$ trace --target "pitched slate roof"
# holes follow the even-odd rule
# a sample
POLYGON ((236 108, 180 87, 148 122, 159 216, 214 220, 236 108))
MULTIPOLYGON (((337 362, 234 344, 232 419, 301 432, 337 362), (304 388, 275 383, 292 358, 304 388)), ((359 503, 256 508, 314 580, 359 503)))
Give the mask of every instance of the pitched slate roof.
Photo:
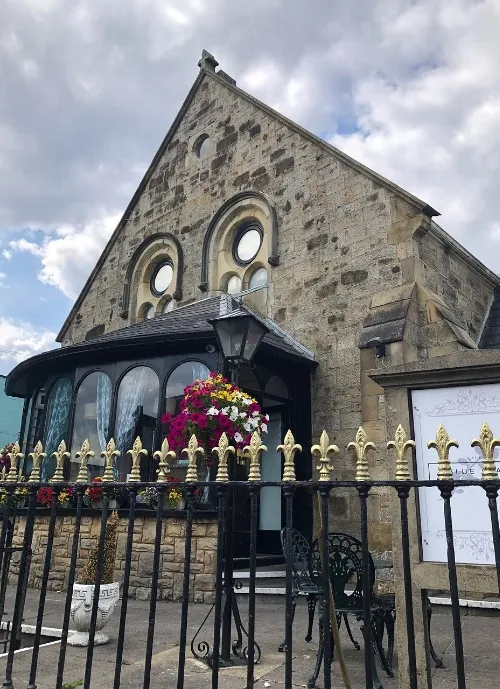
POLYGON ((479 349, 500 349, 500 288, 497 288, 483 331, 479 345, 479 349))
MULTIPOLYGON (((314 362, 315 358, 314 354, 276 324, 271 319, 263 318, 250 308, 228 295, 209 297, 178 308, 170 312, 136 324, 93 338, 91 342, 96 344, 126 340, 133 344, 134 339, 141 340, 145 338, 159 338, 163 340, 180 339, 198 334, 211 336, 214 332, 213 327, 208 321, 230 312, 236 315, 243 315, 250 313, 263 322, 269 331, 264 337, 263 343, 271 346, 284 352, 314 362)), ((83 346, 88 346, 89 342, 75 344, 71 349, 83 346)))
POLYGON ((58 370, 65 366, 70 370, 83 363, 84 358, 95 357, 95 353, 100 352, 99 356, 106 355, 114 360, 140 358, 139 352, 146 346, 165 352, 165 345, 169 344, 177 349, 189 350, 189 341, 204 345, 216 341, 213 326, 208 322, 230 312, 240 314, 252 314, 269 329, 262 341, 262 347, 271 351, 276 355, 297 361, 301 360, 306 366, 315 367, 315 355, 270 319, 264 318, 236 299, 228 295, 205 298, 156 317, 70 346, 52 350, 36 355, 18 364, 8 376, 6 380, 6 393, 15 396, 23 396, 22 390, 26 380, 41 367, 57 366, 58 370))

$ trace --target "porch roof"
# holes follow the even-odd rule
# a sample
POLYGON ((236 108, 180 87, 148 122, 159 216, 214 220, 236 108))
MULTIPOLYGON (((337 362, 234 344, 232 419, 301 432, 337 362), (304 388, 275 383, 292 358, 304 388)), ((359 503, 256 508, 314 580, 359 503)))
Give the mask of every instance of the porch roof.
POLYGON ((6 394, 13 396, 24 397, 32 391, 32 381, 38 377, 37 372, 41 366, 53 369, 67 370, 92 363, 99 357, 109 360, 129 359, 144 356, 144 352, 158 356, 166 353, 164 344, 169 343, 169 351, 186 351, 186 344, 190 343, 194 347, 217 343, 212 325, 208 321, 230 312, 251 313, 265 324, 269 330, 262 342, 261 349, 281 358, 300 361, 308 367, 314 367, 316 363, 314 354, 270 319, 264 318, 245 305, 228 295, 204 298, 203 299, 148 320, 70 346, 52 350, 34 356, 18 364, 7 377, 5 384, 6 394))

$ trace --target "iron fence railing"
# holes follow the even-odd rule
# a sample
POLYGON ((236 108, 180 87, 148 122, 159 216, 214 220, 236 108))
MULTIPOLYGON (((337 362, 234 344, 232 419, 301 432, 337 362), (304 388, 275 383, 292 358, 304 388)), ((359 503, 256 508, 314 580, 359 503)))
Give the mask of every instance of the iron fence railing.
MULTIPOLYGON (((397 623, 404 626, 404 647, 398 651, 408 659, 408 688, 418 688, 417 617, 427 611, 415 609, 415 588, 412 580, 415 557, 411 543, 409 519, 416 516, 417 491, 422 488, 436 489, 442 498, 447 550, 447 566, 455 648, 458 689, 466 686, 457 571, 451 507, 454 488, 473 487, 482 493, 489 506, 498 591, 500 595, 500 536, 497 501, 500 484, 492 458, 493 437, 482 430, 483 480, 453 480, 448 455, 452 443, 441 426, 431 446, 438 451, 438 480, 413 480, 407 456, 413 445, 399 428, 389 447, 397 452, 396 480, 372 481, 368 472, 367 452, 373 447, 361 429, 351 447, 356 459, 356 481, 331 480, 331 458, 337 450, 325 434, 311 452, 318 458, 319 480, 295 481, 294 454, 301 449, 289 433, 280 447, 285 457, 285 481, 261 481, 259 460, 263 447, 257 434, 247 450, 250 461, 248 482, 230 480, 229 445, 224 437, 218 447, 219 473, 216 482, 199 482, 197 472, 197 440, 192 438, 186 452, 189 462, 186 481, 174 484, 186 494, 182 589, 178 657, 175 664, 177 689, 185 688, 187 653, 205 660, 211 669, 211 689, 217 689, 225 666, 235 661, 246 664, 246 687, 255 686, 255 666, 266 652, 259 642, 256 609, 258 507, 261 490, 269 486, 281 489, 285 519, 283 539, 286 568, 286 584, 284 625, 284 687, 292 689, 294 653, 293 615, 294 599, 294 556, 291 536, 296 512, 301 509, 300 495, 313 495, 317 505, 317 559, 309 571, 319 590, 321 657, 308 685, 314 686, 322 659, 323 687, 331 689, 334 657, 340 662, 347 687, 349 674, 338 639, 337 619, 344 613, 335 578, 341 572, 359 573, 359 607, 346 610, 361 619, 364 642, 365 688, 380 687, 376 657, 389 675, 393 670, 383 645, 384 619, 387 610, 397 615, 397 623), (394 543, 400 553, 405 597, 392 603, 377 601, 373 589, 373 577, 369 541, 368 500, 381 487, 398 497, 393 518, 399 541, 394 543), (192 639, 188 638, 188 620, 192 583, 192 553, 197 489, 207 487, 216 490, 217 514, 213 607, 192 639), (236 601, 232 551, 232 510, 235 491, 246 491, 250 502, 250 520, 248 617, 243 621, 236 601), (359 549, 348 553, 335 550, 330 537, 331 497, 345 490, 353 491, 359 501, 359 549), (345 558, 350 557, 353 563, 345 568, 345 558)), ((45 485, 38 480, 38 456, 34 456, 33 472, 28 483, 18 481, 16 464, 10 477, 2 483, 3 498, 0 549, 2 605, 8 576, 15 591, 3 680, 3 689, 25 686, 36 689, 46 597, 49 586, 57 521, 60 516, 57 497, 69 485, 60 479, 45 485), (28 677, 15 675, 16 643, 21 625, 32 556, 32 540, 38 524, 37 494, 41 487, 51 487, 54 495, 50 511, 30 667, 28 677), (11 558, 14 521, 23 519, 19 561, 13 571, 11 558), (27 508, 20 513, 16 498, 20 489, 27 489, 27 508)), ((91 687, 99 602, 105 556, 105 546, 111 491, 118 487, 126 493, 128 505, 119 620, 112 688, 124 686, 122 677, 138 492, 154 485, 158 494, 157 510, 150 515, 155 523, 152 570, 148 583, 150 593, 142 688, 151 688, 163 528, 168 477, 160 474, 159 482, 104 483, 95 576, 83 688, 91 687)), ((68 643, 72 598, 78 563, 85 492, 92 485, 86 479, 72 484, 75 502, 74 517, 55 689, 62 689, 71 647, 68 643)), ((164 473, 168 447, 163 447, 160 457, 160 471, 164 473)))

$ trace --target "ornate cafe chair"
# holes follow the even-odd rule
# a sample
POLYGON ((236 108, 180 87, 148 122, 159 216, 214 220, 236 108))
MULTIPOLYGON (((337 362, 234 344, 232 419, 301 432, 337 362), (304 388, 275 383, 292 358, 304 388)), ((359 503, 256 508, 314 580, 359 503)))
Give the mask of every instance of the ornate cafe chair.
MULTIPOLYGON (((352 636, 347 620, 347 615, 353 615, 359 622, 363 616, 362 543, 354 537, 341 533, 328 533, 329 570, 332 592, 338 621, 344 619, 350 639, 359 648, 352 636)), ((386 673, 393 678, 392 659, 394 644, 395 609, 394 597, 376 598, 373 593, 375 578, 375 569, 373 559, 369 554, 370 582, 371 632, 374 656, 376 652, 386 673), (383 636, 387 628, 387 653, 383 648, 383 636)), ((309 558, 309 569, 312 581, 320 586, 322 579, 322 563, 318 542, 316 539, 311 546, 309 558)), ((314 687, 320 671, 323 659, 323 627, 322 623, 323 613, 321 595, 319 612, 320 622, 319 630, 320 637, 315 669, 308 683, 309 689, 314 687)), ((373 657, 372 667, 373 685, 376 689, 381 687, 373 657)), ((334 649, 332 634, 332 649, 334 649)))
MULTIPOLYGON (((310 642, 312 638, 312 629, 317 602, 322 592, 322 588, 313 582, 309 572, 309 552, 310 548, 309 544, 303 535, 295 529, 291 529, 292 553, 292 625, 295 614, 297 596, 302 595, 306 597, 308 608, 308 628, 305 641, 310 642)), ((283 553, 286 560, 287 554, 286 529, 282 529, 280 534, 283 553)), ((278 648, 278 652, 283 652, 287 646, 284 641, 278 648)))

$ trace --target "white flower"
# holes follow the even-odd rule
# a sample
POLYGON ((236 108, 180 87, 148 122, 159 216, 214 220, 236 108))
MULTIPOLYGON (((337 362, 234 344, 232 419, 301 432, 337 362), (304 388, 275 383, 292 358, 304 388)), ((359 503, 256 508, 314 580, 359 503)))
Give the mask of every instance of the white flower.
POLYGON ((239 411, 237 407, 233 405, 231 408, 232 413, 234 414, 238 414, 239 412, 239 411))
POLYGON ((233 422, 237 420, 239 416, 238 412, 236 410, 236 413, 232 411, 229 417, 232 422, 233 420, 233 422))
POLYGON ((267 414, 263 417, 265 418, 268 423, 270 419, 270 418, 268 414, 267 414))
POLYGON ((241 401, 244 405, 249 406, 251 404, 251 400, 249 398, 243 397, 242 396, 241 401))
POLYGON ((263 432, 267 433, 268 432, 268 428, 267 424, 262 423, 262 424, 261 428, 263 432))
POLYGON ((216 416, 219 414, 219 410, 216 408, 215 407, 211 407, 211 408, 207 410, 206 414, 212 416, 216 416))
POLYGON ((258 427, 259 423, 260 423, 259 418, 255 417, 249 420, 249 421, 254 429, 258 427))
POLYGON ((255 417, 259 417, 260 415, 258 411, 255 411, 251 414, 255 417))
POLYGON ((245 418, 247 417, 247 413, 245 412, 240 412, 239 415, 240 418, 245 418))
POLYGON ((248 422, 244 424, 244 428, 247 432, 251 432, 254 427, 250 422, 248 422))
POLYGON ((243 437, 238 431, 234 436, 235 441, 239 443, 243 442, 243 437))
POLYGON ((229 407, 224 407, 226 408, 221 409, 220 413, 227 416, 229 412, 229 407))

